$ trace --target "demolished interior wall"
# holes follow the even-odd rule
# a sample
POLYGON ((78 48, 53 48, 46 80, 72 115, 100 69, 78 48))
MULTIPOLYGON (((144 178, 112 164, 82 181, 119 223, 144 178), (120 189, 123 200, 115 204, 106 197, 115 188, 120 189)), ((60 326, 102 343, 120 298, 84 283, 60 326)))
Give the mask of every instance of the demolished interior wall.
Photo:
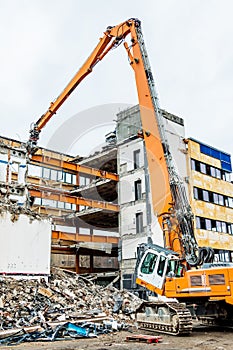
POLYGON ((30 215, 22 214, 15 215, 7 211, 2 211, 0 215, 0 224, 1 228, 0 233, 0 273, 10 275, 40 275, 42 276, 50 274, 51 225, 49 220, 32 218, 30 215))
POLYGON ((36 213, 29 209, 27 205, 28 195, 26 180, 27 173, 26 158, 26 151, 25 147, 1 142, 0 149, 0 224, 1 228, 0 233, 0 274, 4 274, 16 276, 27 275, 46 276, 50 274, 51 227, 51 223, 49 219, 36 213))

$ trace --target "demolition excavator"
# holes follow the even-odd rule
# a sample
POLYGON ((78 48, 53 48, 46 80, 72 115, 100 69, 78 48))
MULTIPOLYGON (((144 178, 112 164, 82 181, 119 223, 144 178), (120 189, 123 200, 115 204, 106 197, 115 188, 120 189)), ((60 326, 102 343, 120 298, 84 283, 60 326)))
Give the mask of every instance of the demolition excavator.
POLYGON ((205 321, 218 322, 228 322, 232 319, 233 309, 233 267, 226 263, 219 264, 213 263, 214 251, 209 247, 199 247, 194 234, 193 216, 183 181, 180 177, 174 164, 167 139, 156 92, 154 80, 141 30, 140 20, 132 18, 116 26, 107 28, 95 49, 55 101, 51 103, 48 109, 31 128, 27 149, 29 154, 36 152, 40 132, 82 80, 92 72, 94 67, 112 50, 123 44, 126 50, 130 66, 134 71, 140 109, 141 127, 137 136, 142 138, 145 146, 152 199, 153 210, 158 219, 164 235, 164 248, 151 243, 143 244, 138 247, 138 256, 136 266, 136 283, 157 295, 165 297, 170 299, 144 302, 137 311, 137 320, 139 327, 156 331, 172 334, 183 334, 192 332, 192 314, 205 321))

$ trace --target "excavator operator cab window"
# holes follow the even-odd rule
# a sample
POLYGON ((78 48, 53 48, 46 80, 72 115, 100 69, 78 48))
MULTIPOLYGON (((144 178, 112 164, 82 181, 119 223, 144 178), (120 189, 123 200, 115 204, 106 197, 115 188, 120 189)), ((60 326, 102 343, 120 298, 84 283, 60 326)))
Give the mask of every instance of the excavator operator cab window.
POLYGON ((165 265, 166 261, 166 257, 165 257, 162 255, 161 254, 158 266, 157 273, 159 276, 163 276, 164 272, 165 265))
POLYGON ((173 277, 177 275, 178 263, 178 261, 176 260, 168 260, 167 275, 169 277, 173 277))
POLYGON ((150 252, 145 256, 145 257, 141 266, 141 272, 145 274, 152 274, 154 270, 156 262, 158 257, 157 255, 150 252))

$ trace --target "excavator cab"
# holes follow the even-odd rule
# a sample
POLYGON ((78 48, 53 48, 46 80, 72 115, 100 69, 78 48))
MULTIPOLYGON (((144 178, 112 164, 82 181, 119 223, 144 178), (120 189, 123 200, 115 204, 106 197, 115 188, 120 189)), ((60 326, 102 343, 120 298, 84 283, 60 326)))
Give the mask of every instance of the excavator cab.
POLYGON ((164 248, 158 246, 153 244, 142 244, 141 247, 142 254, 139 249, 137 269, 136 274, 137 278, 136 283, 143 285, 149 289, 159 294, 163 293, 162 292, 163 288, 167 275, 173 276, 177 275, 179 261, 178 257, 176 253, 164 248))

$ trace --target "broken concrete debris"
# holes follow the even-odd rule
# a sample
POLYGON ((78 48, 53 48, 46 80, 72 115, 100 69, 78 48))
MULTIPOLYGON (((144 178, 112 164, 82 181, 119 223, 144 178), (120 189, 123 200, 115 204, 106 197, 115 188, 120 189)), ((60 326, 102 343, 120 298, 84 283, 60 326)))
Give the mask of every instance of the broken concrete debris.
POLYGON ((2 277, 0 283, 0 344, 13 343, 24 341, 34 341, 43 338, 51 341, 56 338, 88 336, 96 336, 111 331, 126 329, 132 325, 134 321, 133 311, 141 304, 141 299, 125 291, 120 291, 111 285, 104 288, 79 275, 54 268, 48 282, 44 279, 36 280, 17 280, 7 277, 2 277), (127 305, 125 314, 121 305, 127 305))

